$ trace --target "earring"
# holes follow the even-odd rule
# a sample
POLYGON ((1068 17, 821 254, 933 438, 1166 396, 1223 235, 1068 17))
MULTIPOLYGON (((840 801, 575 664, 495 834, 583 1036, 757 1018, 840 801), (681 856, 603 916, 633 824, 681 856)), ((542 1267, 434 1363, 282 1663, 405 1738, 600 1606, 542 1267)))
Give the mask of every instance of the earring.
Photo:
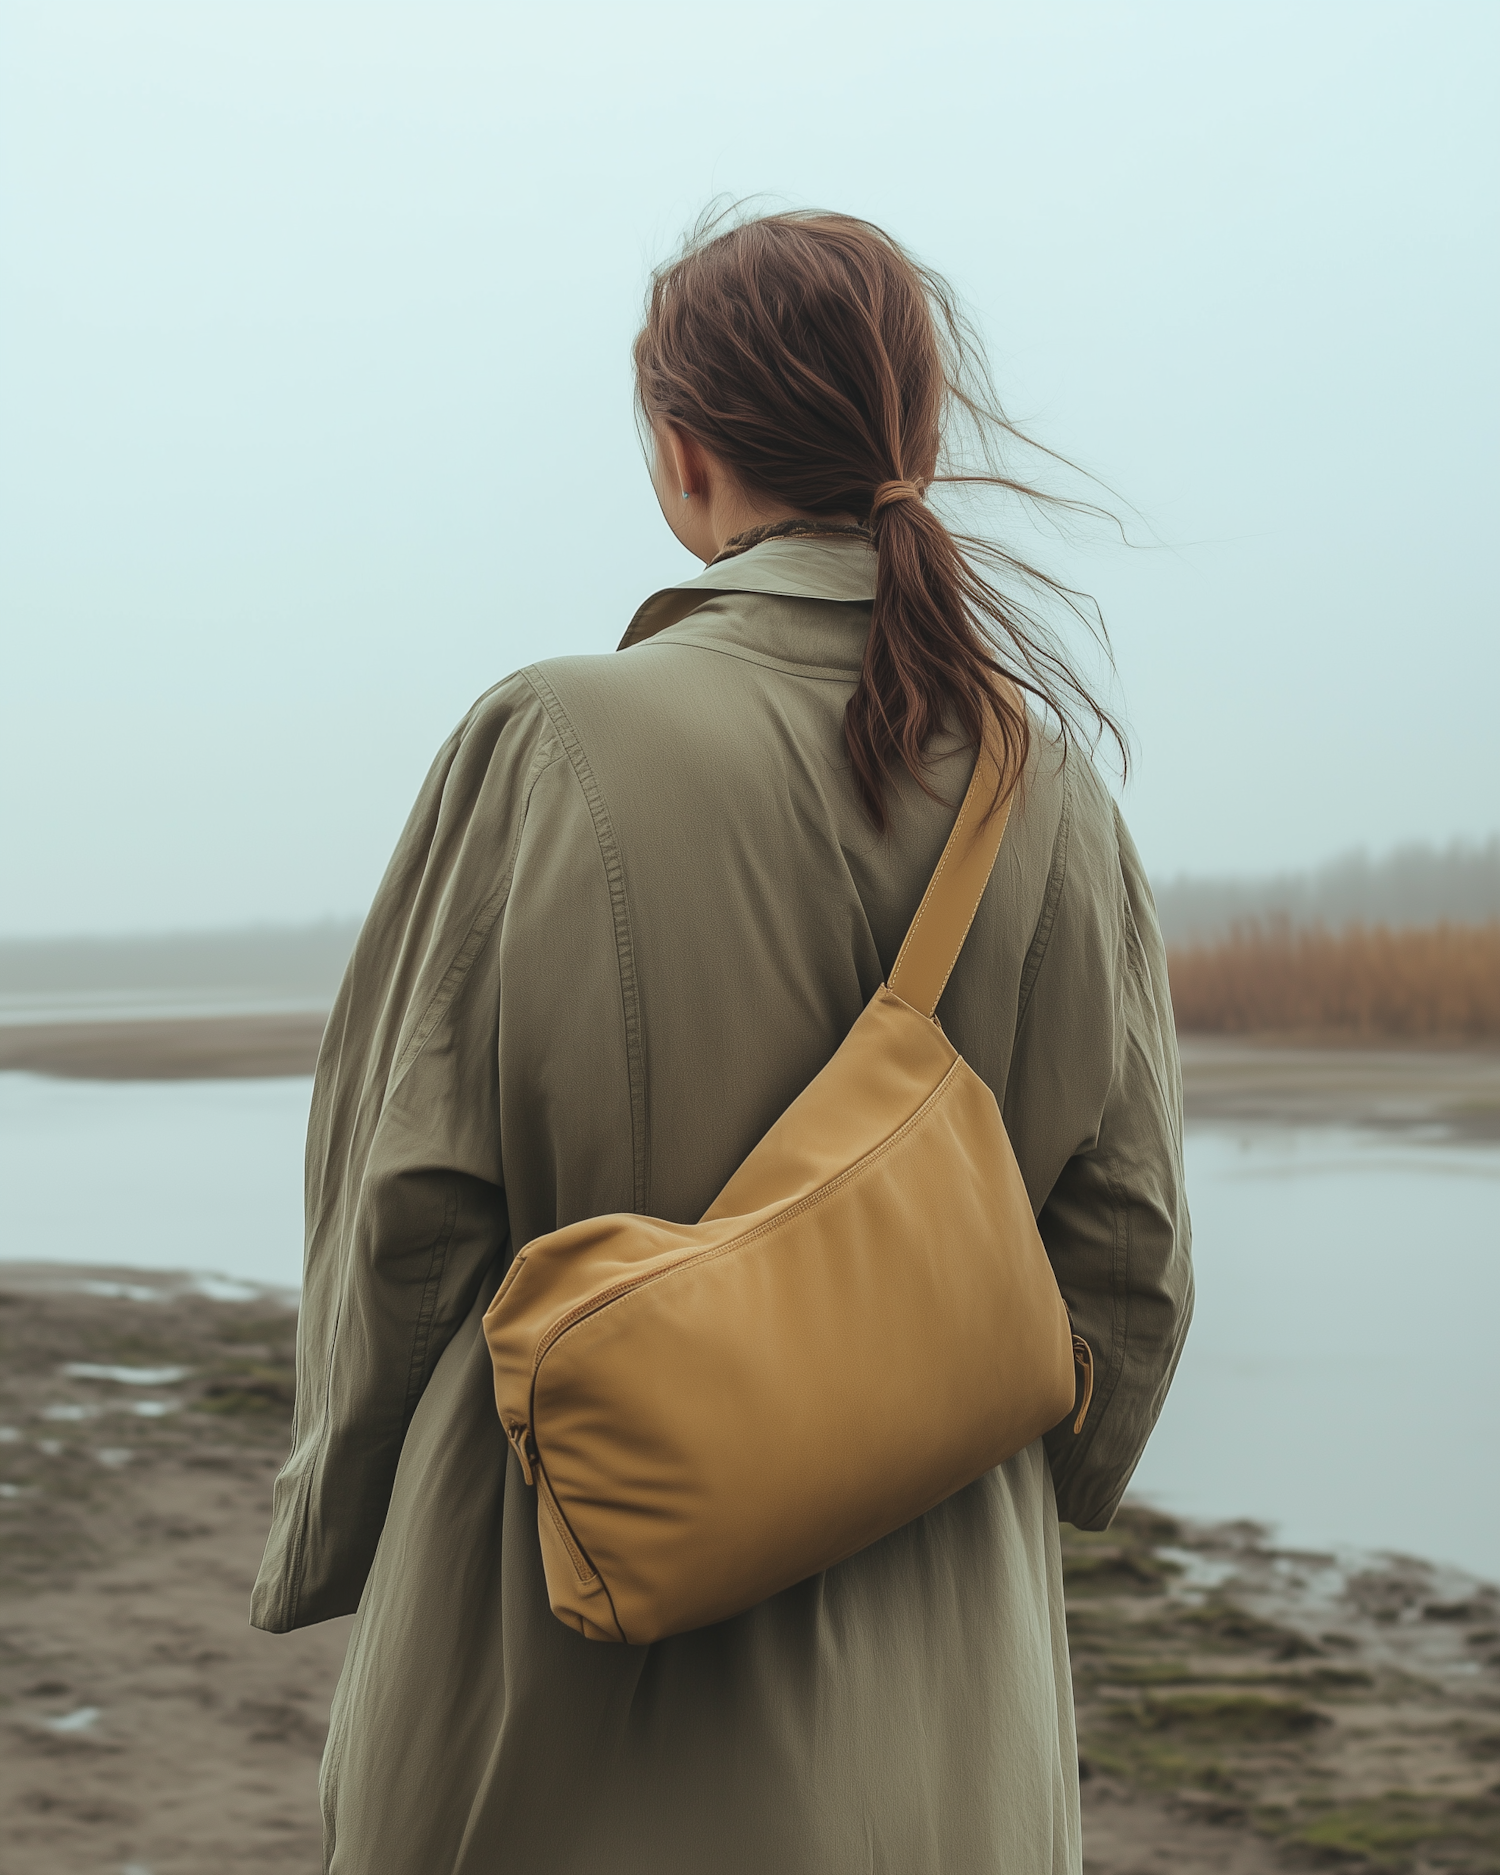
POLYGON ((690 491, 684 490, 682 492, 682 498, 685 502, 691 499, 690 491))

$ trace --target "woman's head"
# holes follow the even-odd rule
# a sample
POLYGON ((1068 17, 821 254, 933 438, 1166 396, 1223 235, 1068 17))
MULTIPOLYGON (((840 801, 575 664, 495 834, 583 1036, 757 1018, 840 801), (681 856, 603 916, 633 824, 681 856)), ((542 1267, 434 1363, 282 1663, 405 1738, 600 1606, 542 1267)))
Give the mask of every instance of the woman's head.
POLYGON ((885 824, 885 784, 898 762, 922 780, 927 742, 943 724, 996 738, 1008 778, 1018 776, 1030 743, 1026 712, 1002 677, 1042 698, 1068 724, 1068 691, 1101 726, 1112 728, 1025 609, 1000 594, 972 565, 975 550, 1062 594, 1046 577, 1000 550, 954 538, 925 497, 935 480, 992 481, 1039 500, 1047 498, 1000 475, 944 475, 945 434, 955 413, 1011 431, 985 381, 981 356, 946 284, 875 226, 846 215, 794 211, 699 228, 678 258, 655 273, 635 356, 639 400, 657 435, 706 453, 758 511, 869 525, 877 553, 876 593, 864 669, 846 715, 845 732, 859 789, 877 824, 885 824))
POLYGON ((930 482, 936 471, 945 393, 945 370, 923 275, 892 241, 864 222, 833 215, 775 215, 753 220, 694 244, 654 279, 647 318, 634 349, 640 397, 646 412, 688 431, 734 472, 749 493, 811 515, 868 517, 876 488, 889 481, 930 482))

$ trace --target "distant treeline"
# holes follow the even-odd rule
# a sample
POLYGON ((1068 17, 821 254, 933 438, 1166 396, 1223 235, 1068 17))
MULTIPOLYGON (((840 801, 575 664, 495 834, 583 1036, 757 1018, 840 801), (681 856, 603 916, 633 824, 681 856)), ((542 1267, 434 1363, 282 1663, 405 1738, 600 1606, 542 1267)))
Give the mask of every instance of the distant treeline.
POLYGON ((1302 1035, 1312 1039, 1436 1039, 1486 1041, 1500 1040, 1500 919, 1473 925, 1442 923, 1421 930, 1351 925, 1336 933, 1323 928, 1297 929, 1286 920, 1245 923, 1215 942, 1173 947, 1169 952, 1170 981, 1178 1028, 1184 1032, 1302 1035))
POLYGON ((1349 854, 1308 872, 1251 880, 1180 877, 1155 887, 1158 911, 1168 945, 1201 943, 1227 935, 1234 926, 1249 920, 1282 921, 1295 928, 1319 925, 1335 930, 1353 924, 1399 928, 1449 923, 1478 925, 1500 917, 1500 835, 1480 844, 1455 843, 1443 848, 1426 845, 1405 846, 1376 861, 1362 853, 1349 854))

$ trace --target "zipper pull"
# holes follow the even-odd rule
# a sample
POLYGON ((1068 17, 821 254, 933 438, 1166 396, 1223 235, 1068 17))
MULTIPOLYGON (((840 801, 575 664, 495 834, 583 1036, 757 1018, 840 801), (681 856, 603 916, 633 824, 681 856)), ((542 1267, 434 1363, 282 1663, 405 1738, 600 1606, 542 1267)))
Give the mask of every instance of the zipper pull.
POLYGON ((1073 1426, 1075 1436, 1081 1433, 1091 1402, 1094 1383, 1094 1366, 1091 1348, 1085 1339, 1075 1333, 1071 1336, 1075 1365, 1084 1371, 1084 1389, 1082 1401, 1073 1426))
POLYGON ((531 1488, 535 1483, 533 1468, 536 1452, 530 1437, 529 1427, 523 1423, 505 1428, 507 1438, 520 1463, 526 1485, 531 1488))

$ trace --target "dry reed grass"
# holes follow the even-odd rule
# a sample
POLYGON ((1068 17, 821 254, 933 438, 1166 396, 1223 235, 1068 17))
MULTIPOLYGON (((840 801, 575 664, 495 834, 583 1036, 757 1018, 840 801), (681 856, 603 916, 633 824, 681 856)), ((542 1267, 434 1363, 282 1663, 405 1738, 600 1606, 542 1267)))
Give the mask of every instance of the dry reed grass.
POLYGON ((1294 929, 1285 922, 1242 924, 1220 942, 1174 948, 1169 954, 1170 978, 1178 1029, 1188 1033, 1276 1033, 1346 1040, 1374 1039, 1495 1041, 1500 1038, 1500 919, 1479 925, 1447 924, 1410 930, 1354 925, 1336 933, 1320 927, 1294 929))

